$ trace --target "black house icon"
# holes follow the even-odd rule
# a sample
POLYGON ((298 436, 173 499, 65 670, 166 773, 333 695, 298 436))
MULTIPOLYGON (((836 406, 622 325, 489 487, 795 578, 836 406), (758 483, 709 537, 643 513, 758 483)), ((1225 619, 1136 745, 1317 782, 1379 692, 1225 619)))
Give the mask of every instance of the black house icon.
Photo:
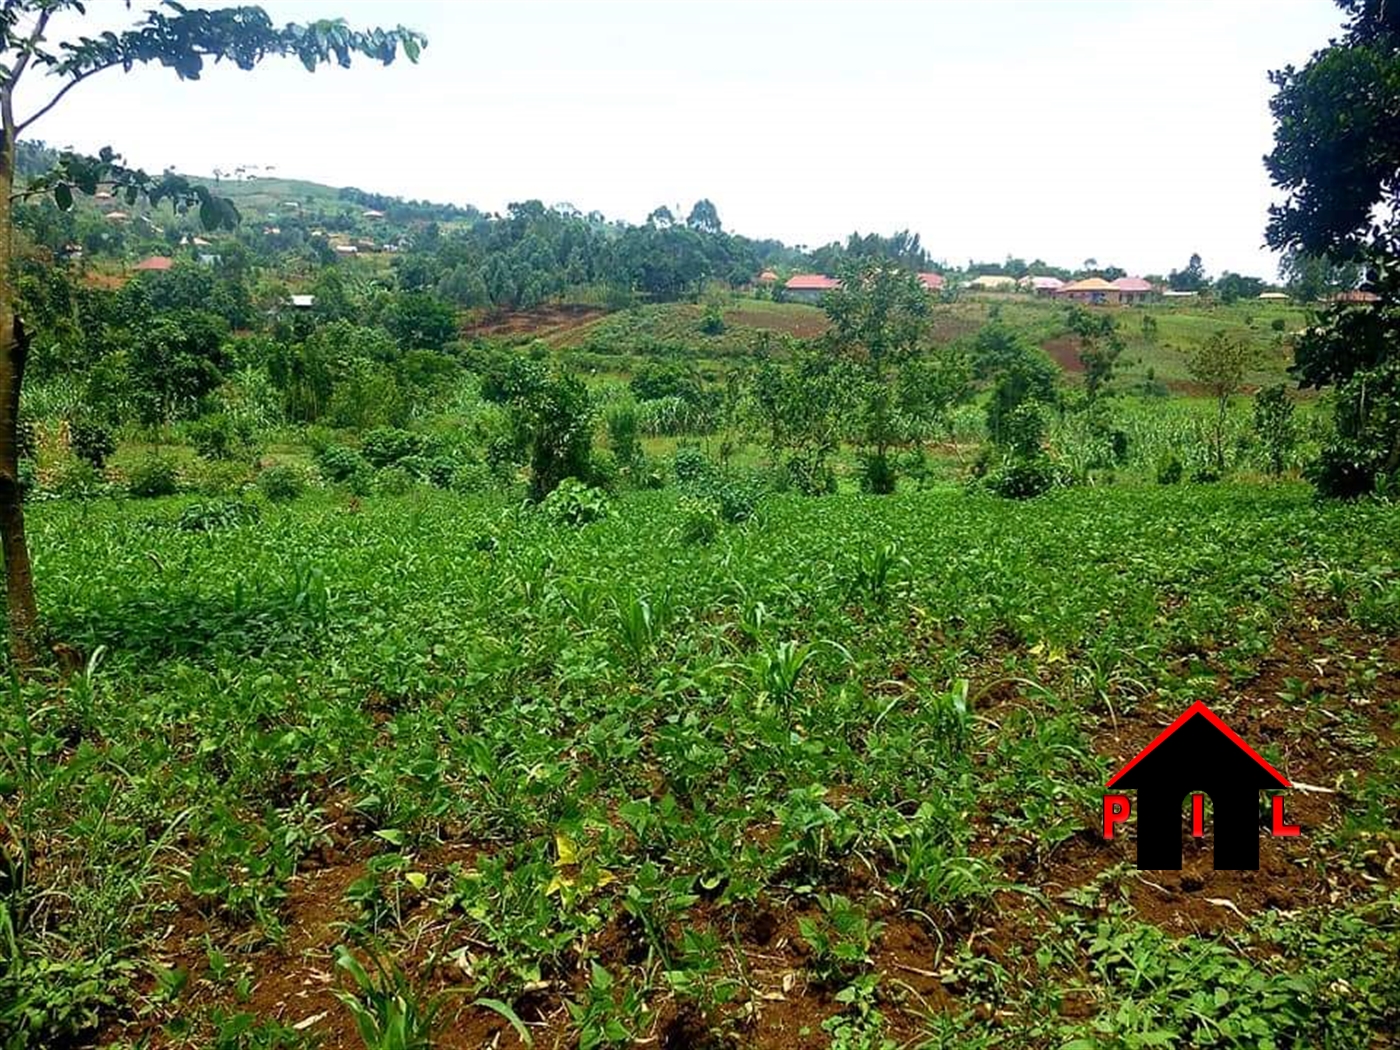
POLYGON ((1144 869, 1181 869, 1183 800, 1191 792, 1207 794, 1213 803, 1214 865, 1215 869, 1257 870, 1259 863, 1259 790, 1291 786, 1289 781, 1263 759, 1202 702, 1195 703, 1107 782, 1110 788, 1137 789, 1136 865, 1144 869))

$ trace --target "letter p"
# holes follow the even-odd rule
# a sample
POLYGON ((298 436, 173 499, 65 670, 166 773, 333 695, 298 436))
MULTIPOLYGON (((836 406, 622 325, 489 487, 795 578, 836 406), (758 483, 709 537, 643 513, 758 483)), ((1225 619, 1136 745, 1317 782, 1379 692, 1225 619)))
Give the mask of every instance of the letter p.
POLYGON ((1114 825, 1126 822, 1130 813, 1130 805, 1129 798, 1124 795, 1104 795, 1103 802, 1103 837, 1110 840, 1114 838, 1114 825))

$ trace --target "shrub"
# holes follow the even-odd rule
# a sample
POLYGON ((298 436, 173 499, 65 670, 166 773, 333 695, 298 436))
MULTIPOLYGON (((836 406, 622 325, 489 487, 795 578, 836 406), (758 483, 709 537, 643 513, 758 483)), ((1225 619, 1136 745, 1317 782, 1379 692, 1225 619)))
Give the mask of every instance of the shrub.
POLYGON ((1281 333, 1285 331, 1286 327, 1285 319, 1280 317, 1272 320, 1270 326, 1273 331, 1281 333))
POLYGON ((639 457, 641 451, 638 439, 639 427, 636 405, 629 401, 620 401, 609 406, 605 414, 605 420, 613 453, 621 464, 633 465, 639 457))
POLYGON ((338 483, 347 482, 356 475, 369 472, 370 468, 369 463, 356 450, 338 445, 328 445, 313 453, 313 459, 320 474, 327 482, 338 483))
POLYGON ((480 492, 490 488, 494 479, 492 471, 483 463, 469 461, 457 464, 448 486, 453 492, 464 493, 480 492))
POLYGON ((588 473, 588 483, 609 493, 616 491, 620 475, 620 471, 617 460, 611 452, 603 449, 593 449, 590 455, 588 473))
POLYGON ((290 465, 281 464, 272 466, 261 472, 256 480, 259 488, 271 502, 292 502, 303 494, 306 484, 302 471, 290 465))
POLYGON ((1293 417, 1294 407, 1283 384, 1277 384, 1258 392, 1254 400, 1254 430, 1264 448, 1268 473, 1275 476, 1282 474, 1291 458, 1296 441, 1296 431, 1293 417))
POLYGON ((18 466, 18 485, 22 499, 26 499, 39 492, 40 484, 37 466, 32 458, 20 458, 18 466))
POLYGON ((102 474, 90 463, 80 459, 76 459, 63 464, 52 481, 52 490, 60 496, 83 498, 96 495, 103 486, 104 480, 102 474))
POLYGON ((888 456, 879 452, 861 454, 861 466, 859 478, 861 491, 869 494, 886 495, 894 493, 896 484, 896 472, 893 464, 888 456))
POLYGON ((1053 463, 1045 456, 1032 457, 1017 457, 1006 460, 997 468, 988 473, 985 483, 989 490, 1004 498, 1020 500, 1034 498, 1044 493, 1056 485, 1058 481, 1058 473, 1053 463))
POLYGON ((682 445, 676 449, 673 459, 672 469, 677 482, 682 485, 696 482, 705 477, 713 470, 713 466, 698 446, 690 445, 682 445))
POLYGON ((80 418, 71 421, 69 427, 69 442, 74 455, 81 461, 99 471, 103 469, 108 459, 116 450, 116 441, 111 429, 101 422, 92 419, 80 418))
POLYGON ((187 482, 194 490, 206 496, 226 496, 238 493, 252 481, 252 470, 246 463, 239 461, 220 461, 196 460, 189 468, 187 482))
POLYGON ((178 479, 175 465, 169 459, 156 455, 148 455, 134 465, 128 473, 127 486, 131 495, 140 498, 155 498, 174 494, 178 487, 178 479))
POLYGON ((375 481, 374 488, 380 494, 391 496, 401 496, 409 492, 413 489, 416 480, 412 474, 401 466, 389 466, 378 470, 374 476, 375 481))
POLYGON ((184 531, 209 532, 257 522, 260 517, 260 510, 257 504, 238 499, 217 499, 193 504, 183 510, 176 523, 177 527, 184 531))
POLYGON ((440 488, 452 488, 458 473, 465 464, 448 455, 437 455, 425 460, 423 464, 423 478, 433 485, 440 488))
POLYGON ((540 508, 550 520, 560 524, 578 526, 605 518, 609 511, 608 497, 603 491, 587 485, 575 478, 564 478, 540 503, 540 508))
POLYGON ((683 541, 692 544, 708 544, 718 536, 722 527, 722 512, 720 504, 715 499, 699 496, 686 496, 681 499, 679 506, 683 516, 680 534, 683 541))
POLYGON ((1174 485, 1181 481, 1184 471, 1182 461, 1174 454, 1166 453, 1159 459, 1156 469, 1156 480, 1158 484, 1167 485, 1174 485))
POLYGON ((708 336, 717 336, 725 333, 726 327, 720 307, 714 303, 710 303, 705 306, 700 326, 701 332, 708 336))
POLYGON ((211 460, 222 460, 238 458, 251 458, 255 451, 255 434, 251 425, 245 421, 236 422, 223 413, 214 413, 190 424, 185 432, 200 457, 211 460))
POLYGON ((818 496, 835 493, 838 487, 835 473, 821 451, 813 450, 805 452, 794 452, 783 462, 776 479, 776 486, 781 490, 791 489, 807 496, 818 496))
POLYGON ((429 441, 422 435, 395 427, 378 427, 366 433, 361 442, 361 455, 372 465, 378 468, 396 465, 408 457, 425 455, 429 450, 429 441))

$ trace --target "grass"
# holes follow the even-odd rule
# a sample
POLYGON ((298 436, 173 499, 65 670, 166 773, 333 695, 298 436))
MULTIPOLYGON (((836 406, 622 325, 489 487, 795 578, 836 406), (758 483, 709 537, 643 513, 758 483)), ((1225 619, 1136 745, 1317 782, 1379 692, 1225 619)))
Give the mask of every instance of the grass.
POLYGON ((1395 865, 1400 578, 1400 519, 1383 504, 1318 505, 1301 485, 1072 488, 1023 506, 945 486, 879 498, 765 496, 754 519, 697 546, 682 542, 685 511, 672 490, 626 495, 603 521, 568 529, 497 497, 426 492, 349 502, 326 492, 202 534, 175 527, 186 499, 37 504, 28 516, 45 617, 74 654, 66 674, 17 686, 0 724, 7 869, 0 872, 0 936, 12 934, 0 986, 0 1028, 14 1045, 356 1046, 410 1020, 414 1040, 436 1019, 433 1046, 534 1045, 938 1046, 1371 1045, 1400 1021, 1392 968, 1400 937, 1395 865), (1288 794, 1305 838, 1265 841, 1261 873, 1219 873, 1196 848, 1178 879, 1132 869, 1130 839, 1106 843, 1095 832, 1103 780, 1193 699, 1204 699, 1292 779, 1332 791, 1288 794))

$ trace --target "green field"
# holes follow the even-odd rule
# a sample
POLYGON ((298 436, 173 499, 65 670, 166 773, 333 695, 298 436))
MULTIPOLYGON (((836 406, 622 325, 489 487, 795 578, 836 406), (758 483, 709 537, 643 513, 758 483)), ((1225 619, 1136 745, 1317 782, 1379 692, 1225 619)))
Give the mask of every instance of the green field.
POLYGON ((434 1047, 749 1046, 767 1047, 1378 1046, 1397 1030, 1400 599, 1400 518, 1385 504, 1319 505, 1300 484, 1073 488, 1022 505, 946 486, 881 498, 764 496, 754 519, 698 546, 682 541, 687 512, 672 490, 627 494, 603 521, 568 529, 498 495, 312 496, 249 521, 195 515, 189 499, 60 501, 33 507, 30 528, 46 618, 70 647, 62 675, 17 685, 0 727, 5 829, 22 860, 0 874, 23 909, 1 930, 0 1015, 22 1046, 285 1048, 362 1046, 345 993, 365 1012, 437 1008, 434 1047), (1202 699, 1303 789, 1286 793, 1302 839, 1264 839, 1260 872, 1212 872, 1208 836, 1179 873, 1136 871, 1129 839, 1106 843, 1097 830, 1103 781, 1192 701, 1202 699), (360 989, 336 962, 339 945, 393 971, 360 989))

